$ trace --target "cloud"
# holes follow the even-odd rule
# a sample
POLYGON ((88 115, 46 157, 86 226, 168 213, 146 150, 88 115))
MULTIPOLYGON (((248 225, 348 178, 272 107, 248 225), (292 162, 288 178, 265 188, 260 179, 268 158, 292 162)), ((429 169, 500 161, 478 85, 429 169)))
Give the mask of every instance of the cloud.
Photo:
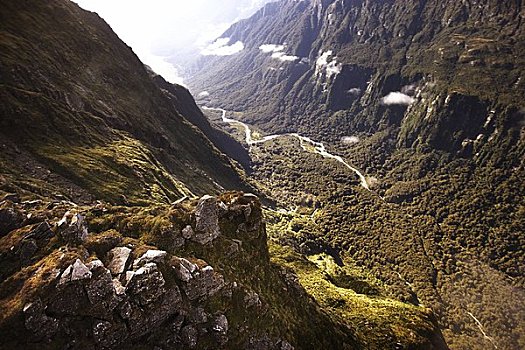
POLYGON ((389 94, 381 99, 381 103, 385 105, 403 105, 407 106, 410 105, 415 102, 415 99, 401 92, 390 92, 389 94))
POLYGON ((360 141, 359 137, 355 136, 346 136, 342 138, 341 141, 346 144, 355 144, 360 142, 360 141))
POLYGON ((336 58, 334 58, 326 67, 326 73, 328 78, 329 78, 333 75, 336 75, 340 73, 342 68, 341 64, 338 64, 336 60, 336 58))
POLYGON ((282 51, 286 48, 286 44, 279 45, 277 44, 264 44, 259 47, 259 49, 264 53, 272 53, 271 58, 281 60, 279 61, 286 62, 292 62, 296 61, 300 59, 300 57, 292 55, 288 55, 282 51))
POLYGON ((277 59, 283 62, 292 62, 298 60, 299 58, 298 56, 288 55, 282 52, 274 52, 271 56, 272 58, 277 59))
POLYGON ((359 88, 351 88, 351 89, 347 91, 352 95, 356 96, 360 94, 361 94, 362 90, 359 88))
POLYGON ((205 56, 226 56, 233 55, 243 50, 244 50, 244 44, 240 41, 238 41, 232 45, 228 45, 230 41, 230 38, 219 38, 214 42, 201 51, 201 54, 205 56))
POLYGON ((210 96, 210 93, 207 91, 204 91, 200 92, 197 96, 197 97, 202 98, 204 98, 210 96))
POLYGON ((137 54, 143 63, 147 65, 152 70, 157 74, 163 77, 168 82, 173 84, 177 84, 185 86, 183 79, 180 75, 178 71, 172 64, 167 61, 168 57, 157 56, 150 53, 146 51, 138 51, 137 54))
POLYGON ((320 55, 316 62, 316 74, 321 75, 325 69, 327 78, 329 78, 334 75, 341 73, 342 65, 337 63, 337 57, 333 57, 328 63, 330 56, 334 55, 332 50, 328 50, 320 55))
POLYGON ((285 47, 285 45, 266 44, 264 44, 259 47, 259 48, 262 52, 267 53, 273 52, 271 53, 283 51, 285 47))

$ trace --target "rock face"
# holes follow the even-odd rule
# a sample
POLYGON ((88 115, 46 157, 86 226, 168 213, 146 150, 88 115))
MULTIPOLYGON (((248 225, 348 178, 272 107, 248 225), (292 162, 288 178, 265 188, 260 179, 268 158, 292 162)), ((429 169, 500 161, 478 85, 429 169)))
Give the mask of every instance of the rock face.
MULTIPOLYGON (((8 348, 21 348, 29 341, 47 349, 47 344, 60 344, 64 347, 73 347, 80 343, 87 347, 104 348, 121 348, 145 338, 150 346, 189 349, 202 347, 211 348, 229 347, 231 328, 241 329, 242 338, 257 330, 237 323, 231 324, 227 313, 243 314, 248 307, 252 310, 263 308, 257 294, 233 281, 202 259, 177 256, 175 252, 148 247, 139 249, 137 240, 121 247, 122 239, 115 239, 115 231, 92 232, 88 240, 85 234, 88 226, 84 216, 76 216, 67 211, 56 227, 62 247, 54 258, 45 258, 39 271, 50 269, 42 277, 42 285, 35 284, 29 299, 18 313, 23 322, 23 329, 13 330, 13 324, 0 317, 0 333, 18 331, 28 336, 10 338, 8 348), (248 301, 243 296, 252 293, 248 301)), ((227 205, 221 201, 223 209, 219 217, 218 198, 207 196, 196 202, 194 210, 185 216, 196 218, 196 230, 190 237, 197 237, 192 244, 217 252, 224 248, 220 245, 212 246, 219 233, 219 221, 224 220, 242 228, 227 234, 246 233, 250 230, 262 230, 262 226, 248 224, 261 219, 257 198, 242 199, 242 208, 236 199, 227 205), (249 207, 249 218, 245 216, 249 207)), ((48 222, 44 222, 30 225, 22 245, 18 249, 21 253, 12 259, 25 259, 29 256, 42 254, 48 241, 55 237, 48 222)), ((10 210, 23 217, 28 207, 16 203, 10 210)), ((251 253, 255 260, 267 264, 267 257, 257 249, 251 253)), ((261 233, 246 236, 247 241, 252 237, 266 237, 261 233)), ((105 212, 95 208, 88 215, 105 212)), ((56 213, 64 213, 62 206, 57 206, 56 213)), ((185 222, 181 227, 191 228, 190 222, 185 222)), ((235 254, 243 254, 242 248, 238 248, 235 254)), ((228 264, 239 264, 234 260, 229 260, 228 264)), ((224 255, 225 260, 233 257, 224 255)), ((53 207, 44 203, 43 207, 53 207)))
POLYGON ((71 244, 80 244, 84 242, 87 238, 88 234, 88 229, 83 216, 77 213, 72 216, 69 225, 67 225, 67 216, 65 216, 66 222, 59 226, 66 226, 60 233, 61 237, 67 242, 71 244))
POLYGON ((212 241, 219 236, 220 232, 218 224, 218 207, 216 198, 207 195, 201 198, 198 203, 197 208, 195 212, 196 222, 195 234, 190 239, 201 244, 206 244, 212 241))
POLYGON ((125 269, 128 260, 132 249, 125 247, 116 247, 109 251, 108 256, 109 263, 108 268, 114 276, 123 273, 125 269))

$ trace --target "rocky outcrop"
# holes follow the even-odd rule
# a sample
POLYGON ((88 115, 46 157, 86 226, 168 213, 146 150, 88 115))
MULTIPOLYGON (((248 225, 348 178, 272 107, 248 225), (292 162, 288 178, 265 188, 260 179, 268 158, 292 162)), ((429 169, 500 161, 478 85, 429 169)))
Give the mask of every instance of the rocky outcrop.
POLYGON ((202 244, 208 243, 217 238, 220 233, 220 230, 218 226, 218 208, 216 198, 209 196, 205 196, 200 199, 195 213, 196 219, 196 223, 195 234, 190 238, 196 242, 202 244))
MULTIPOLYGON (((245 256, 251 256, 251 266, 265 274, 268 268, 266 241, 258 199, 251 195, 235 195, 223 198, 207 196, 195 201, 191 212, 178 205, 169 210, 186 211, 183 221, 174 220, 168 225, 181 227, 181 232, 172 232, 168 234, 184 236, 182 248, 168 251, 151 246, 142 246, 140 242, 124 236, 115 240, 115 230, 103 231, 89 222, 100 222, 108 209, 100 210, 102 205, 70 208, 64 203, 51 204, 43 202, 37 207, 14 203, 10 210, 24 216, 29 212, 43 214, 57 224, 50 226, 46 221, 29 225, 26 237, 35 241, 33 248, 23 248, 41 259, 28 268, 37 271, 49 270, 41 282, 18 276, 17 271, 10 271, 10 278, 20 278, 19 283, 32 287, 30 293, 22 295, 15 293, 2 299, 0 305, 4 311, 11 299, 23 301, 19 309, 13 309, 0 318, 0 333, 9 334, 27 333, 27 337, 13 337, 6 343, 8 347, 15 348, 33 344, 47 349, 51 343, 64 347, 99 348, 104 349, 128 347, 139 342, 162 348, 231 348, 231 344, 242 343, 259 330, 253 326, 249 311, 269 309, 257 292, 235 279, 235 275, 225 275, 224 261, 235 269, 250 267, 244 264, 245 256), (56 246, 45 245, 52 239, 57 240, 56 246), (206 255, 215 261, 215 266, 204 259, 206 255), (23 320, 23 325, 17 325, 13 318, 23 320)), ((0 240, 0 254, 15 266, 14 261, 25 259, 25 254, 6 256, 6 240, 18 233, 16 228, 0 240)), ((3 278, 0 285, 2 291, 9 281, 3 278)), ((277 336, 275 342, 285 342, 277 336)))

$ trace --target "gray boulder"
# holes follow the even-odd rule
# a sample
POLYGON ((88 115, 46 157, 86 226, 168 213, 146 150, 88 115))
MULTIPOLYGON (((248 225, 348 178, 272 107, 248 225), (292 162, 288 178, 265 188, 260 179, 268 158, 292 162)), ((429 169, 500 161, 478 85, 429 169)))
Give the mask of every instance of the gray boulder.
POLYGON ((126 292, 129 295, 142 306, 147 305, 158 299, 161 295, 165 293, 165 281, 162 274, 158 269, 156 263, 147 263, 142 267, 135 271, 128 283, 126 292))
POLYGON ((134 261, 133 266, 134 269, 138 268, 148 263, 160 263, 164 261, 167 255, 167 251, 157 250, 149 250, 145 253, 139 258, 134 261))
MULTIPOLYGON (((88 231, 87 224, 83 216, 77 213, 73 215, 70 224, 60 232, 60 235, 65 242, 75 245, 83 243, 86 239, 88 235, 88 231)), ((64 218, 58 224, 59 228, 64 226, 63 222, 64 218)))
POLYGON ((206 195, 199 200, 195 213, 196 219, 195 235, 190 239, 201 244, 206 244, 212 241, 220 235, 220 231, 218 221, 218 207, 216 198, 206 195))
POLYGON ((115 247, 108 252, 108 268, 112 275, 117 275, 123 273, 125 270, 127 262, 131 253, 131 249, 126 247, 115 247))

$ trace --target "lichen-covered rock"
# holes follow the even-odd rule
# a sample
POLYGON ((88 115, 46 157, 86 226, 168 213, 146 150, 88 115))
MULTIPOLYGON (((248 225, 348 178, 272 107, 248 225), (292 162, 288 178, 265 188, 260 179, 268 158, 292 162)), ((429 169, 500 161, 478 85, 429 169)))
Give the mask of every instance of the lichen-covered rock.
MULTIPOLYGON (((60 235, 64 241, 70 244, 77 245, 83 243, 86 239, 88 235, 88 230, 87 225, 84 218, 81 214, 77 213, 72 216, 70 224, 65 228, 60 231, 60 235)), ((61 224, 60 227, 65 225, 61 224)))
POLYGON ((100 347, 109 349, 120 343, 125 340, 128 335, 127 329, 124 324, 112 322, 101 320, 96 320, 93 324, 92 331, 93 337, 96 344, 100 347))
POLYGON ((58 329, 59 323, 57 319, 50 317, 45 314, 45 309, 42 301, 39 299, 35 301, 24 306, 23 310, 25 317, 25 322, 24 322, 26 329, 30 331, 32 336, 35 340, 50 339, 54 336, 58 329))
POLYGON ((92 278, 84 283, 84 287, 89 301, 92 306, 90 312, 93 316, 109 318, 111 317, 112 310, 116 308, 121 299, 118 295, 110 271, 103 266, 101 260, 96 260, 86 265, 92 273, 92 278))
POLYGON ((225 315, 222 314, 215 318, 211 328, 214 334, 217 341, 222 344, 226 343, 228 339, 227 336, 229 325, 227 318, 225 315))
POLYGON ((127 262, 131 253, 131 249, 126 247, 115 247, 108 252, 108 268, 111 272, 111 274, 116 275, 123 273, 125 270, 127 262))
POLYGON ((225 286, 224 277, 220 274, 215 272, 213 268, 209 265, 202 268, 198 268, 194 269, 191 265, 189 269, 181 262, 178 268, 181 278, 183 291, 191 301, 203 298, 207 298, 215 294, 225 286), (193 269, 195 270, 188 275, 186 271, 189 271, 193 269))
POLYGON ((197 345, 198 339, 198 332, 196 328, 190 325, 186 325, 181 331, 181 338, 184 344, 188 346, 189 348, 193 348, 197 345))
POLYGON ((218 212, 217 199, 214 197, 206 195, 199 200, 195 211, 196 223, 195 233, 191 239, 196 242, 202 244, 206 244, 212 241, 220 235, 220 232, 218 220, 218 212))
POLYGON ((192 227, 189 225, 187 225, 182 231, 182 237, 185 239, 190 239, 194 236, 194 232, 192 227))
POLYGON ((155 263, 148 263, 133 273, 133 274, 127 286, 127 293, 142 306, 149 304, 159 298, 165 291, 164 285, 166 283, 162 274, 155 263))
POLYGON ((136 259, 133 264, 133 268, 139 268, 139 267, 151 262, 159 264, 159 263, 163 262, 167 255, 167 251, 157 250, 148 250, 147 252, 143 254, 140 258, 136 259))
POLYGON ((11 231, 21 226, 23 221, 24 221, 24 217, 20 210, 16 209, 16 208, 11 202, 7 202, 2 204, 0 208, 0 237, 5 235, 11 231))

